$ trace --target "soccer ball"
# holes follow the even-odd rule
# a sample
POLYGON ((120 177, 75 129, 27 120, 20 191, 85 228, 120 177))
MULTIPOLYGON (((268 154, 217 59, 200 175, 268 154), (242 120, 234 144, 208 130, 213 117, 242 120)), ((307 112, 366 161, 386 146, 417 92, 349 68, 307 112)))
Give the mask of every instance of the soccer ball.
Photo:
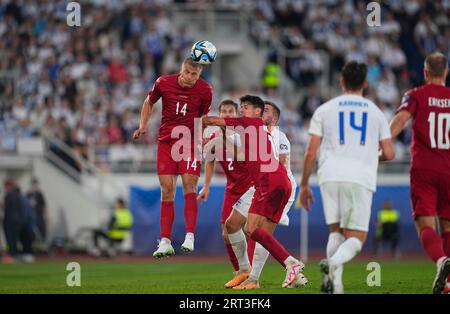
POLYGON ((202 41, 197 41, 193 46, 191 50, 191 57, 194 62, 197 62, 204 65, 208 65, 214 62, 216 58, 217 54, 216 48, 211 42, 204 40, 200 40, 202 41))

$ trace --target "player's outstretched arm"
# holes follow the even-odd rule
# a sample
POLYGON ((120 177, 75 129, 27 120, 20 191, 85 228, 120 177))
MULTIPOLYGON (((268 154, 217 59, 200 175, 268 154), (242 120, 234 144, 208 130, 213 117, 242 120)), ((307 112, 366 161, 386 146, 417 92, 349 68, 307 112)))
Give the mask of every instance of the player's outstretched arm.
POLYGON ((149 101, 149 96, 147 96, 142 106, 140 118, 140 122, 139 127, 133 134, 133 139, 135 140, 139 139, 140 136, 146 133, 148 121, 151 115, 153 107, 153 103, 149 101))
POLYGON ((209 196, 211 180, 214 173, 215 167, 215 161, 206 161, 205 166, 205 175, 204 184, 198 196, 198 200, 203 201, 207 201, 207 200, 209 196))
POLYGON ((404 110, 400 110, 394 117, 391 121, 390 125, 392 140, 393 140, 401 133, 409 119, 411 118, 411 114, 408 111, 404 110))
POLYGON ((309 212, 311 209, 311 204, 315 201, 311 190, 309 186, 309 178, 312 172, 317 156, 317 151, 320 145, 321 137, 316 135, 311 135, 309 143, 304 157, 303 164, 303 168, 302 179, 300 185, 300 205, 309 212))
POLYGON ((202 118, 202 122, 203 126, 217 126, 224 127, 226 126, 225 121, 223 118, 221 118, 213 116, 205 116, 203 117, 202 118))

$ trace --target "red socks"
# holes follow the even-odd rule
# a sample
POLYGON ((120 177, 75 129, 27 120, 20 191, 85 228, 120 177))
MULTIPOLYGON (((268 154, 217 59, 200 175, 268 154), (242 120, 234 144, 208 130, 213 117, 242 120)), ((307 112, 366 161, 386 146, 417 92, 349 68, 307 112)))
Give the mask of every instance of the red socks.
POLYGON ((255 248, 256 242, 251 237, 247 239, 247 252, 250 264, 251 265, 253 264, 253 260, 255 248))
POLYGON ((259 243, 268 250, 271 255, 285 268, 286 266, 284 262, 290 255, 282 245, 275 239, 273 235, 261 228, 258 228, 251 234, 251 238, 255 241, 259 243))
POLYGON ((174 220, 174 202, 172 201, 163 201, 162 200, 161 205, 160 227, 161 238, 165 237, 166 238, 171 239, 172 231, 172 227, 174 220))
POLYGON ((235 271, 237 271, 239 270, 239 266, 237 258, 232 248, 232 245, 229 243, 225 243, 226 248, 229 258, 229 259, 231 262, 235 271))
MULTIPOLYGON (((186 228, 186 232, 195 233, 196 224, 197 220, 198 207, 196 193, 189 193, 184 196, 185 200, 184 211, 184 215, 186 228)), ((174 220, 174 201, 161 201, 161 215, 160 219, 161 237, 163 237, 171 239, 172 231, 172 227, 174 220)))
POLYGON ((445 254, 448 257, 450 257, 450 232, 445 232, 440 236, 442 236, 443 246, 445 254))
POLYGON ((197 219, 198 209, 197 197, 196 193, 188 193, 184 195, 185 202, 184 207, 184 216, 186 228, 186 232, 195 233, 197 219))
POLYGON ((423 227, 420 232, 420 240, 425 250, 430 257, 436 263, 441 257, 445 256, 443 248, 443 241, 436 232, 430 227, 423 227))

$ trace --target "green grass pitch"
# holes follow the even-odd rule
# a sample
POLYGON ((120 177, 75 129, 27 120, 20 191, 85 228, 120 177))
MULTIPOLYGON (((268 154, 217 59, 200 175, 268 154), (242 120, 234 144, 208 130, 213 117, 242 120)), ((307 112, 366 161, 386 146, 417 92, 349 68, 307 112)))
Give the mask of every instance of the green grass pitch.
MULTIPOLYGON (((166 259, 155 261, 98 261, 88 260, 79 262, 81 266, 81 287, 67 287, 66 278, 69 273, 66 269, 67 262, 57 261, 39 261, 33 264, 6 264, 0 265, 0 294, 11 293, 159 293, 197 293, 201 294, 214 293, 258 293, 269 294, 292 293, 319 293, 320 281, 320 275, 317 261, 312 261, 307 264, 304 272, 309 280, 308 286, 300 289, 282 289, 281 284, 285 274, 284 270, 273 260, 268 262, 261 277, 261 288, 257 290, 241 291, 224 289, 223 284, 232 277, 231 266, 225 261, 201 259, 197 261, 187 260, 179 257, 175 257, 170 260, 166 259)), ((380 261, 381 269, 381 286, 368 287, 366 283, 367 276, 370 272, 366 270, 367 262, 363 261, 355 261, 345 265, 344 276, 345 293, 431 293, 431 286, 435 273, 435 267, 433 263, 428 261, 380 261)))

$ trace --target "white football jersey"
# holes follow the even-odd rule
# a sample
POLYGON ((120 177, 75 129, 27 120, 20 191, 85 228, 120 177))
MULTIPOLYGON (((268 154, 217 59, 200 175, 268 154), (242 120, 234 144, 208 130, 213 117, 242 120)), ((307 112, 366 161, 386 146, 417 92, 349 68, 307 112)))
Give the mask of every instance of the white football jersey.
POLYGON ((290 157, 291 147, 290 143, 285 134, 285 133, 280 130, 279 127, 275 126, 270 132, 274 141, 275 146, 277 155, 282 154, 287 154, 288 156, 288 161, 285 167, 286 167, 287 172, 289 177, 293 185, 293 189, 295 184, 296 185, 294 177, 291 170, 290 163, 291 158, 290 157))
POLYGON ((391 137, 389 125, 382 111, 371 101, 363 97, 356 95, 345 94, 330 100, 319 107, 314 113, 310 123, 309 134, 321 136, 321 143, 319 153, 319 162, 318 174, 319 184, 326 182, 352 182, 360 184, 372 191, 376 191, 376 181, 377 175, 379 142, 391 137))

